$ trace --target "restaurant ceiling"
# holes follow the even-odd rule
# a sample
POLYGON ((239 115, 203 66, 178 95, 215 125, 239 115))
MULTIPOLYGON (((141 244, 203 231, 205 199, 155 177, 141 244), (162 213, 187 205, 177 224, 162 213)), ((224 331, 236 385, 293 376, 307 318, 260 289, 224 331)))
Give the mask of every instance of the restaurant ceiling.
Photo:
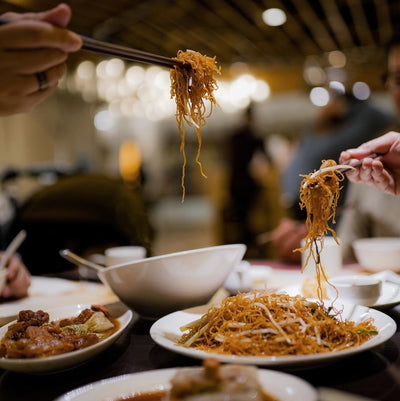
MULTIPOLYGON (((303 65, 308 56, 326 57, 332 50, 340 50, 346 54, 348 62, 354 65, 383 65, 383 46, 400 22, 400 1, 396 0, 111 0, 71 0, 66 2, 72 7, 73 15, 70 28, 79 33, 100 39, 167 56, 175 56, 178 50, 192 49, 211 56, 215 55, 221 65, 243 62, 254 68, 296 68, 303 65), (287 22, 281 26, 275 27, 267 26, 262 20, 262 11, 273 6, 283 9, 287 15, 287 22)), ((59 1, 47 0, 7 0, 0 2, 0 13, 7 11, 42 10, 56 5, 59 1)))

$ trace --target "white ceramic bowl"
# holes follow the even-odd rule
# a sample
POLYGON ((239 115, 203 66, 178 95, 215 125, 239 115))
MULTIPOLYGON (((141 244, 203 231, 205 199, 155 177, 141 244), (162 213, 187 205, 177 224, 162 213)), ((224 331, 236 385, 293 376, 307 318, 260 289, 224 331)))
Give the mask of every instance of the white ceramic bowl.
POLYGON ((400 238, 390 238, 379 237, 375 238, 364 238, 355 240, 352 245, 358 262, 362 266, 369 271, 376 272, 384 270, 400 271, 400 238))
POLYGON ((109 286, 116 295, 129 307, 145 318, 158 318, 171 312, 206 303, 223 284, 231 271, 241 260, 247 248, 244 244, 233 244, 196 249, 152 257, 102 269, 98 274, 102 282, 109 286))
POLYGON ((366 275, 351 275, 347 276, 336 277, 329 280, 329 281, 334 287, 327 285, 327 294, 330 299, 335 299, 337 294, 340 300, 346 301, 355 304, 367 306, 373 306, 379 298, 381 293, 382 283, 378 278, 366 275))

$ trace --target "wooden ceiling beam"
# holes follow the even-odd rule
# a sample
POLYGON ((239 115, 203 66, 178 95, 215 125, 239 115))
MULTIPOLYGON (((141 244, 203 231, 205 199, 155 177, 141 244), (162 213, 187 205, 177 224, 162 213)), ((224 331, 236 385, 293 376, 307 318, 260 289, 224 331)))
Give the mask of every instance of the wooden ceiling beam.
POLYGON ((394 30, 390 15, 390 9, 387 0, 374 0, 375 5, 375 9, 377 21, 378 31, 378 41, 381 46, 385 44, 389 40, 393 34, 394 30))
POLYGON ((258 43, 262 42, 269 45, 268 46, 269 51, 272 52, 272 57, 277 57, 281 62, 292 63, 296 59, 303 57, 302 49, 296 46, 282 30, 280 27, 268 27, 262 20, 262 15, 263 9, 253 2, 249 2, 245 3, 241 0, 233 0, 243 15, 247 16, 246 20, 254 21, 254 27, 250 22, 250 26, 254 29, 254 40, 258 43))
MULTIPOLYGON (((267 39, 263 40, 263 33, 255 25, 250 22, 254 17, 250 19, 246 18, 241 8, 235 9, 230 3, 225 0, 222 2, 213 2, 212 6, 218 16, 231 28, 237 28, 233 31, 236 32, 237 40, 241 40, 245 39, 246 43, 243 50, 248 54, 247 58, 251 60, 252 54, 247 50, 254 49, 258 49, 259 55, 262 58, 266 60, 270 60, 274 57, 281 57, 282 55, 267 39)), ((246 6, 252 5, 254 4, 249 2, 246 6)))
POLYGON ((321 1, 320 3, 323 9, 331 29, 334 33, 337 41, 339 45, 342 49, 347 49, 354 48, 355 44, 350 31, 341 14, 338 7, 336 2, 333 0, 329 1, 321 1))
POLYGON ((296 0, 292 0, 293 3, 297 10, 299 16, 303 21, 312 34, 314 40, 318 45, 323 52, 328 52, 334 50, 336 50, 338 46, 326 27, 315 12, 309 2, 310 1, 296 0))
POLYGON ((365 46, 376 45, 375 41, 371 32, 366 15, 364 9, 360 0, 347 0, 354 24, 353 23, 354 29, 360 41, 360 44, 365 46))
POLYGON ((294 44, 295 43, 298 48, 301 49, 303 56, 305 57, 311 54, 319 54, 321 50, 313 39, 305 32, 303 28, 300 24, 291 14, 287 9, 284 4, 284 2, 280 0, 275 0, 272 4, 270 1, 264 0, 265 8, 269 8, 275 6, 285 11, 287 16, 287 22, 282 25, 282 29, 294 44))

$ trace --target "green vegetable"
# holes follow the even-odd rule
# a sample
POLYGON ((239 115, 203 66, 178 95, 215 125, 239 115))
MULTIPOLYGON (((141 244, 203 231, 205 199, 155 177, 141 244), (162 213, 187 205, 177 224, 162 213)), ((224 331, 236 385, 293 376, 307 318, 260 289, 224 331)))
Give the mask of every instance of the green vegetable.
POLYGON ((369 330, 361 329, 359 330, 357 330, 357 334, 363 334, 374 335, 378 335, 378 331, 373 330, 369 330))

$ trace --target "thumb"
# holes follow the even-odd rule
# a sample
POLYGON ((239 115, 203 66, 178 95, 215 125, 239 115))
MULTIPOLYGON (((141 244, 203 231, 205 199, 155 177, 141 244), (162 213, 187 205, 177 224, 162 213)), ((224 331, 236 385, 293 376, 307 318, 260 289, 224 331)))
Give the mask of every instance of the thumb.
POLYGON ((8 12, 2 15, 12 20, 33 20, 46 22, 58 27, 65 28, 69 22, 71 17, 71 10, 69 6, 63 3, 49 10, 42 12, 35 13, 31 12, 20 14, 12 12, 8 12))
POLYGON ((71 8, 67 5, 62 3, 52 9, 38 14, 39 20, 50 23, 52 25, 64 28, 68 25, 71 17, 71 8))

